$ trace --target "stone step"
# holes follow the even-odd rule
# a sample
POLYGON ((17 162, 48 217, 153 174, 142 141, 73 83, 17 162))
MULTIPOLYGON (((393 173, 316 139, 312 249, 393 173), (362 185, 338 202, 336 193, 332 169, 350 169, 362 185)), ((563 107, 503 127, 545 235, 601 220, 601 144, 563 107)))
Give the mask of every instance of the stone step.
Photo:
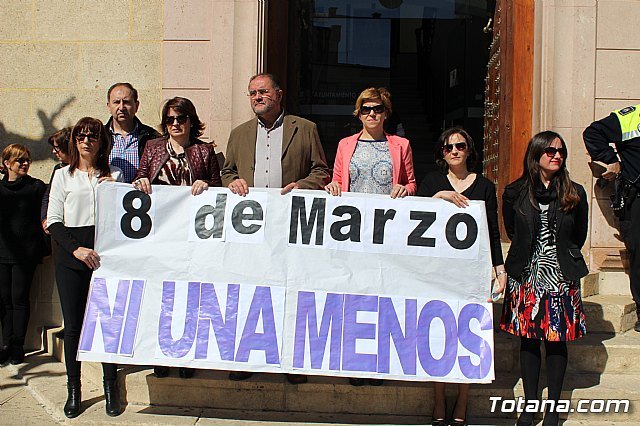
POLYGON ((635 304, 630 295, 602 295, 598 294, 584 298, 583 302, 585 313, 587 330, 592 332, 601 333, 620 333, 632 329, 637 319, 635 309, 635 304))
MULTIPOLYGON (((617 334, 588 332, 583 338, 568 343, 569 357, 569 370, 578 373, 607 373, 622 374, 627 373, 640 374, 640 362, 636 362, 640 357, 640 333, 631 330, 625 333, 617 334)), ((503 332, 499 332, 494 335, 495 351, 495 367, 496 375, 512 372, 516 374, 519 370, 519 338, 503 332)))
POLYGON ((600 294, 600 284, 602 281, 601 276, 601 272, 591 272, 586 276, 581 279, 581 294, 583 298, 585 298, 593 295, 600 294))
POLYGON ((629 276, 625 271, 621 270, 614 271, 607 270, 599 272, 599 294, 606 295, 604 294, 613 295, 630 295, 629 280, 629 276))
MULTIPOLYGON (((290 385, 281 374, 257 374, 243 382, 230 382, 225 371, 198 370, 191 380, 177 378, 177 369, 173 369, 169 377, 159 379, 153 376, 151 369, 138 366, 124 366, 119 373, 124 400, 133 405, 192 408, 239 411, 243 410, 288 413, 304 413, 318 416, 343 415, 404 416, 424 419, 432 413, 433 389, 431 383, 387 381, 380 387, 365 386, 361 387, 351 387, 346 379, 317 376, 309 376, 309 383, 301 385, 290 385)), ((640 403, 640 374, 610 374, 576 373, 568 372, 562 398, 571 401, 572 407, 576 407, 579 399, 629 399, 631 408, 640 403)), ((500 408, 500 401, 524 396, 518 374, 500 374, 491 385, 471 385, 468 411, 470 419, 513 419, 516 415, 512 412, 492 412, 492 397, 501 397, 496 403, 500 408)), ((625 413, 600 415, 608 420, 623 421, 637 419, 638 413, 625 413)), ((83 369, 83 375, 101 376, 100 365, 91 363, 91 369, 83 369)), ((594 414, 572 412, 567 417, 573 420, 593 418, 594 414)), ((447 392, 450 408, 455 404, 455 385, 448 385, 447 392)), ((546 381, 544 370, 541 374, 541 389, 546 381)), ((540 397, 546 398, 546 388, 540 397)))
MULTIPOLYGON (((82 387, 82 406, 80 416, 75 420, 66 420, 62 411, 66 396, 66 381, 64 371, 64 364, 45 354, 28 356, 28 363, 21 366, 6 366, 3 370, 10 370, 11 380, 10 387, 19 383, 26 386, 39 404, 43 406, 56 424, 125 425, 145 426, 150 425, 187 425, 218 426, 225 425, 242 426, 262 424, 294 426, 320 423, 338 425, 367 424, 424 424, 430 422, 430 407, 422 406, 422 414, 414 412, 404 416, 399 416, 388 414, 357 414, 280 411, 270 410, 255 410, 249 404, 241 409, 217 409, 190 407, 152 406, 129 403, 120 416, 113 418, 105 416, 102 388, 85 381, 82 387)), ((514 425, 515 413, 505 413, 498 416, 490 416, 478 411, 483 404, 490 408, 491 404, 476 402, 478 398, 487 398, 493 394, 489 389, 483 397, 480 392, 480 386, 473 386, 469 409, 470 424, 494 425, 514 425)), ((571 413, 563 426, 607 426, 616 425, 625 426, 638 424, 637 418, 626 419, 619 415, 612 417, 608 414, 592 414, 580 419, 576 413, 571 413)), ((430 384, 422 384, 427 391, 424 396, 431 399, 430 384)), ((449 396, 449 407, 453 402, 453 392, 449 396)), ((519 392, 516 385, 511 393, 519 392)), ((448 386, 448 391, 453 391, 454 386, 448 386)), ((231 394, 228 398, 236 398, 235 394, 231 394)), ((386 384, 378 390, 385 390, 386 384)))

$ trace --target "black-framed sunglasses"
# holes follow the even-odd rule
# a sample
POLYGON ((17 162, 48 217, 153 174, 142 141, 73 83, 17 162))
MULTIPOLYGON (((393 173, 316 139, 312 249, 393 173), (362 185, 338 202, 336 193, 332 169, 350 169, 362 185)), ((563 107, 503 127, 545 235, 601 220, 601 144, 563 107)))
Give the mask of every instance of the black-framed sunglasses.
POLYGON ((178 124, 185 124, 189 118, 189 116, 187 115, 180 115, 176 116, 166 116, 166 121, 167 125, 172 125, 176 120, 178 124))
POLYGON ((79 133, 75 135, 75 138, 76 142, 80 143, 86 141, 84 140, 88 138, 89 142, 97 142, 98 140, 98 135, 97 135, 93 133, 79 133))
POLYGON ((449 153, 453 150, 454 146, 458 151, 465 151, 467 148, 467 143, 465 142, 457 142, 459 143, 451 144, 446 144, 443 146, 443 150, 445 153, 449 153))
POLYGON ((58 153, 62 150, 61 149, 60 147, 56 145, 52 145, 52 150, 56 153, 58 153))
POLYGON ((381 114, 386 111, 385 110, 385 106, 381 104, 377 104, 379 105, 369 106, 364 106, 364 105, 360 107, 360 114, 363 115, 369 115, 372 111, 377 114, 381 114))
POLYGON ((32 162, 33 161, 29 158, 16 158, 14 161, 18 163, 20 165, 27 164, 31 164, 32 162))
POLYGON ((557 148, 551 146, 547 146, 543 151, 547 156, 547 157, 551 158, 555 157, 556 153, 559 153, 562 158, 566 158, 567 152, 566 148, 563 147, 557 148))

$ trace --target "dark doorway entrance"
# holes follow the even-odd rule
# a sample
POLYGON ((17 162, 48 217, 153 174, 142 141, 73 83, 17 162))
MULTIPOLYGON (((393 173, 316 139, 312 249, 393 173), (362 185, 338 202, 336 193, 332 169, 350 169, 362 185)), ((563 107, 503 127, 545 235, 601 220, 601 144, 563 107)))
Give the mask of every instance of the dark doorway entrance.
MULTIPOLYGON (((465 126, 482 150, 485 81, 491 36, 482 31, 492 16, 495 2, 477 0, 292 0, 288 4, 286 66, 269 61, 267 69, 286 76, 285 81, 287 110, 317 123, 329 162, 332 164, 339 139, 359 131, 361 125, 352 115, 355 100, 362 90, 371 86, 384 86, 390 89, 393 97, 394 114, 392 127, 411 141, 417 180, 434 167, 433 152, 435 141, 441 131, 454 125, 465 126)), ((280 51, 278 55, 284 60, 285 55, 280 51)))

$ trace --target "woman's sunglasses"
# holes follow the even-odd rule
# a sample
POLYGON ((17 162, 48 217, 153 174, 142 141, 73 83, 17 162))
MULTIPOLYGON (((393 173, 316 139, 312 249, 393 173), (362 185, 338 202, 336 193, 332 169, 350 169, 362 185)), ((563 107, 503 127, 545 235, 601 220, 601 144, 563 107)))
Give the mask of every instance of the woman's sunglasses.
POLYGON ((189 116, 187 115, 180 115, 176 116, 166 116, 166 121, 167 125, 172 125, 176 120, 178 124, 185 124, 189 118, 189 116))
POLYGON ((377 114, 381 114, 386 111, 384 105, 378 104, 379 105, 369 106, 364 106, 364 105, 360 107, 360 114, 363 115, 369 115, 372 111, 377 114))
POLYGON ((556 153, 559 153, 562 158, 566 158, 567 151, 565 147, 556 148, 551 146, 547 146, 543 151, 549 158, 551 158, 555 157, 556 153))
POLYGON ((32 160, 29 158, 16 158, 14 161, 18 163, 20 165, 26 164, 28 165, 32 163, 32 160))
POLYGON ((459 151, 465 151, 467 148, 467 143, 465 142, 457 142, 459 143, 451 144, 446 144, 443 146, 443 150, 445 153, 449 153, 453 150, 454 146, 459 151))

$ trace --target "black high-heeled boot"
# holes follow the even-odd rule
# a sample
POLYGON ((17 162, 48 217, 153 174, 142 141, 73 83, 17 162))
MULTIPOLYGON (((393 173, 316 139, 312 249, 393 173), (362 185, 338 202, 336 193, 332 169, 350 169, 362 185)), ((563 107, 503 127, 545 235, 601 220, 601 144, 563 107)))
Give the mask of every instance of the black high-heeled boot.
POLYGON ((121 407, 117 385, 116 380, 104 380, 104 387, 105 405, 106 415, 113 417, 118 416, 121 412, 121 407))
POLYGON ((68 393, 68 397, 63 409, 64 413, 67 418, 74 418, 78 415, 80 411, 81 399, 81 385, 80 381, 67 382, 68 393))

